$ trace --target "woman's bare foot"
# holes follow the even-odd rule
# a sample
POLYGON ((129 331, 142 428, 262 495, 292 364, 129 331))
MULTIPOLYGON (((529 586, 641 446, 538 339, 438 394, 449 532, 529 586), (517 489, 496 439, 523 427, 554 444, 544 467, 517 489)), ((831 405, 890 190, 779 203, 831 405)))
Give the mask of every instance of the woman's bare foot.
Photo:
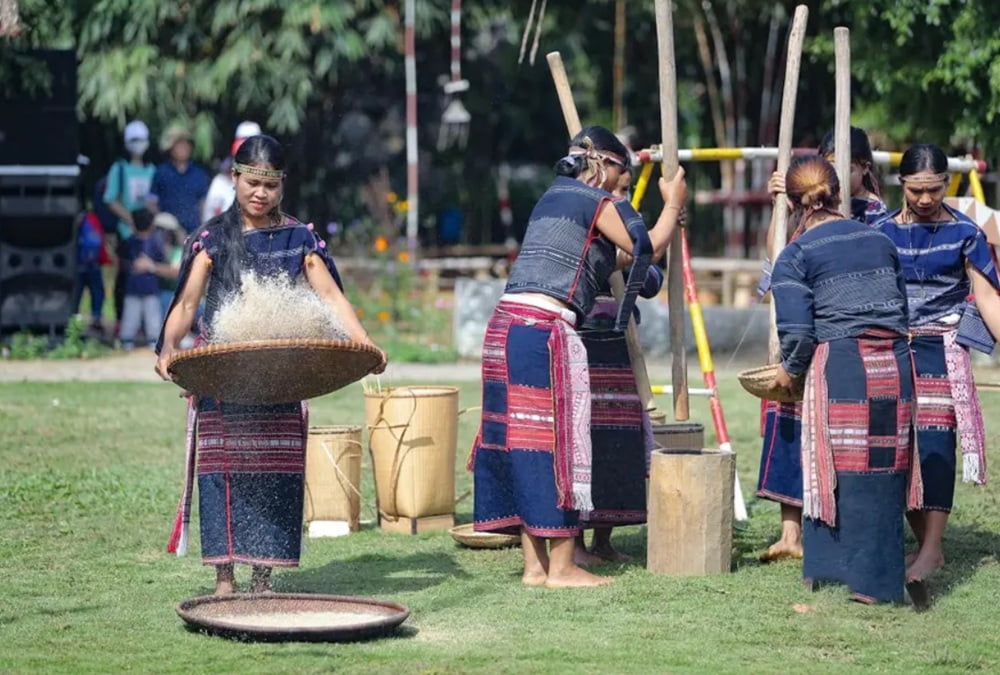
POLYGON ((237 591, 235 583, 231 580, 225 581, 217 581, 214 593, 214 595, 219 596, 233 595, 237 591))
POLYGON ((917 558, 919 552, 912 552, 905 555, 905 565, 908 569, 912 565, 917 558))
POLYGON ((526 586, 545 586, 547 579, 547 574, 542 570, 533 570, 531 571, 525 570, 522 575, 522 584, 526 586))
POLYGON ((763 553, 759 556, 760 562, 771 562, 788 559, 802 559, 803 555, 803 550, 801 541, 787 541, 782 539, 773 544, 763 553))
POLYGON ((632 560, 632 557, 615 549, 609 544, 606 546, 595 546, 590 549, 590 553, 604 561, 617 562, 626 562, 632 560))
POLYGON ((545 584, 548 575, 549 559, 545 540, 530 534, 523 527, 521 533, 523 564, 522 584, 529 586, 541 586, 545 584))
POLYGON ((578 566, 589 566, 604 563, 605 559, 596 554, 581 547, 574 547, 573 562, 578 566))
POLYGON ((598 576, 576 566, 573 566, 561 571, 558 575, 554 574, 551 570, 545 582, 545 587, 550 588, 591 587, 608 585, 614 582, 612 578, 598 576))
POLYGON ((763 562, 770 562, 787 559, 802 559, 803 555, 802 538, 802 507, 781 503, 781 535, 778 541, 773 544, 763 553, 758 558, 763 562))
POLYGON ((939 552, 929 552, 919 554, 907 568, 906 573, 906 582, 925 581, 930 575, 944 567, 945 561, 943 554, 939 552))
POLYGON ((237 592, 233 564, 228 564, 216 565, 216 585, 214 594, 218 596, 231 595, 237 592))
POLYGON ((254 566, 251 579, 250 592, 255 594, 272 593, 271 578, 271 568, 262 566, 254 566))

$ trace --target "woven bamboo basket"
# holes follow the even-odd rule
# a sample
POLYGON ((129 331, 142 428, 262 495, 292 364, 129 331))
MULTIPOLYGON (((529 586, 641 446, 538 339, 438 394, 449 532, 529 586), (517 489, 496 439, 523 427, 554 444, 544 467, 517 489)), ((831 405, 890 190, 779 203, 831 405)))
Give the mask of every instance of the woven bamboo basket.
POLYGON ((309 428, 307 440, 305 481, 304 520, 309 523, 316 521, 345 522, 350 532, 359 531, 361 497, 362 427, 353 425, 337 425, 333 426, 313 426, 309 428))
POLYGON ((259 405, 296 402, 330 393, 359 380, 384 364, 381 352, 370 345, 346 340, 298 339, 280 339, 207 345, 179 352, 168 362, 167 369, 176 384, 196 395, 233 403, 259 405))
POLYGON ((745 390, 756 397, 772 401, 792 403, 801 401, 803 397, 803 384, 800 378, 793 381, 793 386, 791 391, 781 388, 770 388, 769 386, 777 374, 778 364, 771 364, 742 371, 738 375, 738 380, 745 390))
POLYGON ((451 528, 449 532, 455 541, 466 547, 480 549, 496 549, 520 546, 520 536, 486 532, 475 532, 473 524, 469 523, 451 528))
POLYGON ((365 393, 365 415, 374 472, 379 519, 382 526, 404 519, 415 519, 448 515, 444 529, 452 528, 455 498, 455 474, 457 443, 458 388, 446 386, 407 386, 365 393))

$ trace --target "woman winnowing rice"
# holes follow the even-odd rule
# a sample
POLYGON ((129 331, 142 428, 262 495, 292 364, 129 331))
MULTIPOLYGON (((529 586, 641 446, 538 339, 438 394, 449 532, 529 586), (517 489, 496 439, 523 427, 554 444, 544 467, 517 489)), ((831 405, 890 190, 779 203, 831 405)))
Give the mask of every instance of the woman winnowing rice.
MULTIPOLYGON (((304 404, 244 405, 202 397, 191 405, 189 416, 189 449, 196 447, 201 540, 203 563, 216 566, 216 595, 236 592, 234 563, 253 565, 251 592, 270 591, 270 572, 274 566, 297 566, 300 556, 305 450, 307 423, 304 404)), ((203 295, 206 303, 204 322, 210 336, 214 318, 224 302, 239 291, 246 271, 262 277, 306 281, 338 318, 349 338, 360 343, 373 344, 344 294, 335 265, 314 230, 279 211, 285 176, 282 146, 274 139, 260 134, 245 140, 234 157, 233 176, 236 198, 231 207, 194 232, 187 242, 178 287, 157 346, 157 373, 170 380, 166 367, 190 328, 203 295)), ((186 548, 186 528, 190 515, 191 485, 195 469, 189 451, 187 483, 169 548, 181 552, 186 548)))

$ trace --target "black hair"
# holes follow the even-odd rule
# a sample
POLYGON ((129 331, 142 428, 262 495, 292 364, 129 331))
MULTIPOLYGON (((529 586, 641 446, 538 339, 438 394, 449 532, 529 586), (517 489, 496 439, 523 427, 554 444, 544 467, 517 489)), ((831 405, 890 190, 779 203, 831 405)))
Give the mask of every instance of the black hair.
POLYGON ((136 210, 130 211, 134 227, 137 232, 147 232, 152 228, 154 215, 147 208, 141 208, 136 210))
MULTIPOLYGON (((623 171, 631 171, 630 152, 618 137, 607 128, 595 125, 584 128, 569 141, 569 147, 585 147, 589 142, 596 151, 612 153, 621 157, 624 164, 623 171)), ((586 157, 579 155, 575 156, 567 155, 559 160, 554 168, 557 175, 576 178, 586 169, 587 165, 586 157)))
MULTIPOLYGON (((220 272, 225 288, 239 288, 247 256, 247 251, 243 231, 243 222, 238 201, 234 199, 232 205, 214 221, 219 226, 214 234, 218 237, 219 246, 224 262, 220 272)), ((235 165, 240 164, 264 167, 279 171, 285 171, 285 155, 283 147, 275 138, 267 135, 256 135, 248 138, 240 145, 235 155, 233 172, 239 176, 239 172, 235 165)), ((276 209, 272 216, 280 217, 280 212, 276 209)))
POLYGON ((930 171, 934 173, 948 173, 948 157, 940 147, 932 144, 916 144, 907 149, 902 156, 899 168, 899 176, 906 177, 925 171, 930 171))
MULTIPOLYGON (((877 175, 877 171, 869 138, 864 130, 858 127, 850 126, 850 139, 851 161, 867 165, 869 169, 865 174, 862 180, 863 188, 876 195, 880 195, 877 175)), ((823 137, 818 148, 818 155, 825 157, 835 154, 835 130, 830 130, 823 137)))

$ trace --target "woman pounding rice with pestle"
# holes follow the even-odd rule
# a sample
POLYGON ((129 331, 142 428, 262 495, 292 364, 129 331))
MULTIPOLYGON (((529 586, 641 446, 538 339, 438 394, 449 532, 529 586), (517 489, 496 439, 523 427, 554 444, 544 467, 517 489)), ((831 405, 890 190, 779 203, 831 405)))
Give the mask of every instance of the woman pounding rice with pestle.
MULTIPOLYGON (((169 549, 186 549, 186 526, 190 515, 191 443, 196 443, 202 562, 216 566, 216 595, 236 592, 234 562, 253 565, 250 592, 269 592, 272 567, 298 565, 300 555, 305 451, 307 424, 305 404, 243 405, 204 397, 192 402, 189 418, 188 481, 169 549)), ((246 273, 251 272, 262 278, 304 280, 331 309, 350 339, 360 343, 373 344, 342 291, 342 284, 333 261, 311 225, 305 225, 279 211, 285 179, 283 148, 274 138, 260 134, 247 139, 235 154, 232 172, 236 199, 230 209, 208 221, 187 240, 177 290, 158 342, 156 372, 168 380, 167 366, 193 323, 200 300, 206 296, 204 327, 210 341, 213 321, 222 304, 240 290, 246 273)))
MULTIPOLYGON (((606 282, 599 290, 594 306, 582 324, 580 336, 587 353, 591 386, 592 498, 595 510, 581 515, 583 527, 594 529, 590 549, 586 548, 582 533, 578 538, 575 556, 577 564, 586 565, 607 561, 620 562, 629 560, 629 556, 615 549, 611 540, 613 527, 646 523, 646 484, 650 455, 655 445, 651 424, 639 394, 624 332, 613 330, 619 306, 612 294, 610 283, 606 282)), ((656 265, 649 265, 645 285, 639 292, 640 297, 653 298, 660 290, 664 281, 663 273, 656 265)), ((629 200, 632 171, 623 171, 613 194, 615 198, 629 200)), ((637 325, 640 319, 637 308, 635 315, 637 325)))
POLYGON ((847 584, 854 599, 864 602, 902 602, 904 595, 904 509, 920 506, 920 476, 913 445, 914 388, 912 362, 908 346, 906 289, 896 248, 888 238, 866 225, 844 217, 839 211, 839 181, 831 164, 819 156, 795 159, 785 177, 792 217, 804 232, 786 247, 775 264, 772 285, 782 360, 772 387, 792 387, 792 378, 805 377, 801 443, 803 482, 803 582, 809 587, 829 581, 847 584))
POLYGON ((519 255, 514 263, 503 295, 489 320, 483 350, 483 418, 469 463, 474 472, 475 530, 521 534, 523 559, 522 584, 553 587, 596 586, 612 582, 581 569, 574 561, 574 539, 581 532, 580 512, 594 510, 591 488, 590 386, 586 351, 575 329, 592 310, 598 292, 616 268, 628 266, 625 296, 619 307, 613 328, 623 331, 651 262, 663 254, 688 194, 682 170, 671 180, 658 183, 665 205, 654 227, 648 232, 638 215, 625 200, 615 201, 612 194, 622 171, 629 169, 629 156, 623 144, 605 127, 586 127, 571 141, 569 152, 556 166, 557 178, 534 207, 519 255))
POLYGON ((910 592, 927 593, 921 582, 944 565, 942 540, 954 499, 957 446, 963 454, 962 480, 978 484, 986 483, 985 436, 982 413, 973 377, 966 337, 977 337, 972 343, 994 343, 993 336, 1000 335, 1000 281, 993 252, 983 231, 969 218, 945 205, 944 199, 949 179, 947 155, 937 146, 918 143, 904 152, 899 168, 904 204, 875 225, 897 245, 906 282, 919 408, 917 434, 925 494, 923 511, 908 514, 919 548, 908 560, 907 581, 914 585, 910 592))

